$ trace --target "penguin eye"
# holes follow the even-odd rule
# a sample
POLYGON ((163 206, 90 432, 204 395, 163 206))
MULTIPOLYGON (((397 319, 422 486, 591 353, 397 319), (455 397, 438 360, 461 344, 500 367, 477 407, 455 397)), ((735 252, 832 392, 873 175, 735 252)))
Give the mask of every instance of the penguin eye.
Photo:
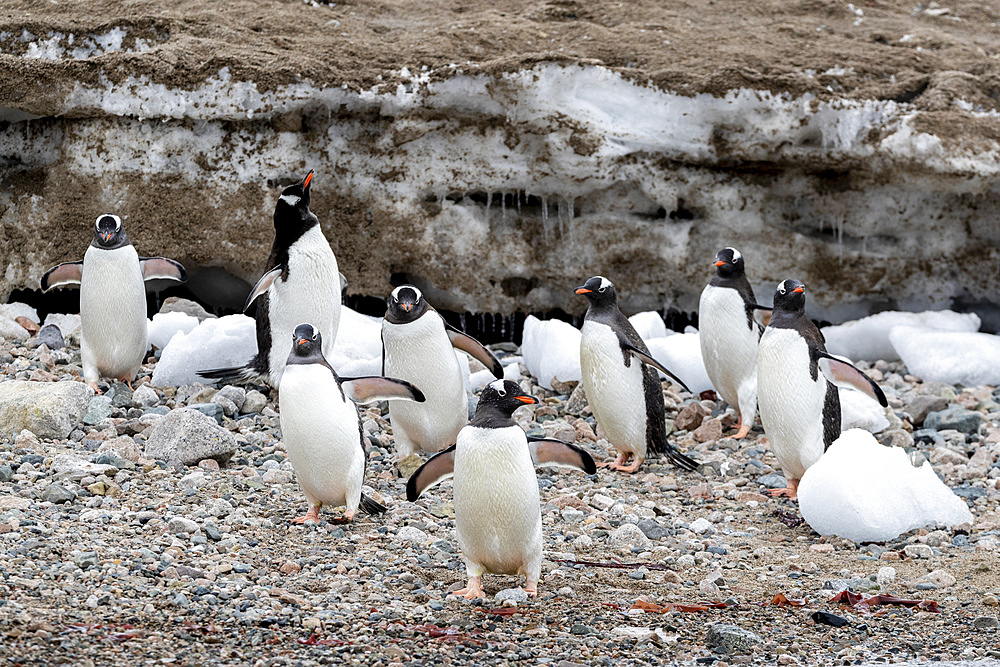
POLYGON ((505 397, 507 393, 505 389, 501 388, 497 388, 497 392, 500 397, 505 397))
POLYGON ((601 286, 598 291, 601 293, 603 293, 606 291, 606 287, 605 286, 601 286))
POLYGON ((786 289, 785 291, 784 287, 779 287, 778 290, 779 293, 784 294, 786 293, 786 289))

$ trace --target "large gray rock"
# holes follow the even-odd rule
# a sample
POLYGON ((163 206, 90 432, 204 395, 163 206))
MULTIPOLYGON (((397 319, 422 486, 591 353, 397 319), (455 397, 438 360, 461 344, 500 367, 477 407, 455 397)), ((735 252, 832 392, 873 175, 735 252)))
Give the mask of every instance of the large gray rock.
POLYGON ((738 654, 747 653, 762 641, 758 635, 750 631, 731 624, 716 624, 711 626, 706 637, 707 645, 715 647, 724 647, 728 652, 738 654))
POLYGON ((956 406, 952 406, 942 411, 928 413, 924 423, 924 427, 940 431, 954 429, 966 434, 972 434, 978 431, 981 419, 979 413, 956 406))
POLYGON ((195 464, 201 460, 211 458, 223 463, 227 462, 238 447, 235 436, 230 432, 219 426, 215 420, 208 416, 195 410, 181 408, 172 411, 151 428, 144 452, 145 457, 170 462, 178 462, 189 465, 195 464))
POLYGON ((0 382, 0 433, 16 434, 25 428, 41 438, 58 439, 66 438, 81 421, 87 411, 93 390, 84 383, 73 381, 63 381, 52 383, 22 381, 0 382))

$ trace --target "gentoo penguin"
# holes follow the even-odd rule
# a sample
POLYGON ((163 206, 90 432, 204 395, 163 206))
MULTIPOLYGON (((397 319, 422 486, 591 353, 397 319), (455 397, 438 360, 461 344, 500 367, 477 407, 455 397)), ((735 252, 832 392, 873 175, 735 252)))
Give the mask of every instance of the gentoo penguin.
POLYGON ((454 502, 457 537, 469 578, 466 588, 451 593, 470 599, 484 597, 481 580, 483 574, 525 574, 525 591, 531 596, 536 595, 541 566, 542 542, 539 494, 535 464, 578 468, 591 475, 597 470, 590 455, 574 445, 555 440, 529 440, 511 416, 518 407, 539 403, 538 399, 524 393, 515 381, 497 380, 483 388, 474 418, 459 432, 456 444, 432 457, 411 476, 407 484, 407 499, 413 502, 428 488, 453 475, 454 502))
POLYGON ((849 385, 867 394, 885 407, 887 403, 884 393, 867 375, 846 361, 831 356, 826 352, 824 339, 818 328, 805 314, 805 287, 800 281, 788 279, 780 283, 775 291, 773 313, 759 343, 757 379, 758 403, 762 426, 787 480, 788 488, 769 491, 774 496, 786 495, 792 499, 796 499, 798 483, 807 469, 816 462, 841 433, 840 399, 836 385, 849 385))
POLYGON ((744 260, 738 249, 728 247, 718 251, 714 264, 717 271, 701 294, 699 310, 700 343, 704 364, 709 378, 721 397, 736 410, 739 420, 737 438, 746 437, 753 425, 756 413, 757 391, 757 348, 764 325, 755 317, 763 311, 771 311, 756 304, 752 288, 745 275, 744 260))
POLYGON ((147 339, 146 300, 144 280, 165 279, 183 283, 188 279, 184 267, 176 261, 160 257, 140 257, 126 235, 121 219, 117 215, 105 214, 97 218, 92 242, 82 261, 59 264, 45 272, 41 279, 41 289, 46 292, 53 288, 76 286, 80 287, 81 351, 84 380, 99 394, 97 383, 100 377, 119 379, 131 386, 148 348, 147 339))
POLYGON ((455 442, 455 438, 468 420, 468 402, 460 366, 453 349, 460 349, 480 361, 498 378, 503 378, 503 369, 498 360, 479 342, 449 325, 425 299, 419 289, 411 285, 402 285, 392 292, 382 326, 383 356, 383 375, 399 378, 428 389, 425 403, 396 402, 388 404, 397 455, 402 459, 416 451, 435 452, 455 442))
POLYGON ((666 455, 673 463, 685 469, 695 470, 697 463, 679 451, 667 441, 662 390, 656 370, 660 370, 680 385, 685 386, 673 373, 651 357, 647 346, 618 307, 615 286, 606 278, 596 275, 574 291, 589 298, 589 306, 582 329, 580 354, 583 386, 591 408, 607 439, 619 452, 616 462, 600 465, 631 473, 637 471, 649 453, 666 455), (635 457, 631 466, 625 465, 630 456, 635 457))
POLYGON ((295 471, 298 483, 305 494, 309 507, 308 513, 292 523, 319 522, 319 509, 324 505, 345 506, 344 520, 351 521, 358 507, 370 515, 385 512, 386 508, 362 494, 366 461, 365 440, 358 411, 354 404, 393 399, 424 401, 423 395, 415 386, 403 381, 381 377, 340 378, 323 356, 322 333, 310 324, 299 324, 294 330, 291 349, 279 388, 279 404, 282 435, 288 457, 295 471))
POLYGON ((296 325, 304 321, 313 323, 322 333, 325 356, 331 356, 339 324, 342 298, 337 261, 316 217, 309 209, 310 191, 313 175, 311 170, 302 181, 284 189, 276 204, 273 219, 275 235, 264 273, 249 295, 244 310, 257 303, 256 318, 257 353, 245 366, 198 371, 206 379, 243 382, 261 379, 277 389, 289 351, 288 342, 296 325))

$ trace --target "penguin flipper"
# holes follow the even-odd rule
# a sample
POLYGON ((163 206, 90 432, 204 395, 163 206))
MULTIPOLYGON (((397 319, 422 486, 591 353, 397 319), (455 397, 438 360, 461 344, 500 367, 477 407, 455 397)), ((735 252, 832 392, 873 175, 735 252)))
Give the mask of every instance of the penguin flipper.
POLYGON ((843 360, 822 352, 817 352, 819 366, 825 377, 833 384, 840 386, 849 386, 862 392, 878 402, 883 407, 887 407, 888 403, 883 391, 873 380, 862 371, 851 364, 843 360))
POLYGON ((139 257, 140 267, 142 272, 143 280, 146 281, 157 279, 164 279, 173 280, 182 283, 186 282, 188 277, 185 268, 180 263, 170 259, 161 257, 139 257))
POLYGON ((378 376, 366 376, 368 377, 340 378, 340 384, 347 397, 356 403, 366 403, 383 400, 399 399, 410 400, 420 403, 426 400, 424 394, 416 387, 410 383, 402 380, 378 376))
POLYGON ((51 289, 61 287, 78 287, 82 281, 83 261, 76 261, 62 263, 46 271, 41 278, 40 285, 43 292, 47 292, 51 289))
POLYGON ((281 274, 284 268, 280 265, 268 271, 258 280, 247 299, 242 312, 246 312, 257 298, 267 291, 276 278, 281 274))
POLYGON ((456 445, 452 445, 436 454, 416 470, 407 481, 407 501, 414 502, 426 490, 454 475, 455 453, 456 445))
POLYGON ((760 305, 754 303, 747 306, 753 310, 753 320, 762 328, 766 328, 769 323, 773 312, 772 308, 760 305))
POLYGON ((567 467, 579 469, 588 474, 596 474, 596 464, 589 453, 574 444, 554 439, 528 437, 528 446, 531 457, 535 466, 567 467))
POLYGON ((482 363, 498 379, 503 379, 503 367, 493 354, 477 340, 444 321, 446 332, 452 344, 455 348, 465 352, 482 363))
POLYGON ((690 392, 690 390, 684 382, 673 373, 666 368, 647 353, 626 342, 621 343, 623 349, 634 356, 642 362, 662 372, 686 390, 690 392))
POLYGON ((348 286, 348 282, 345 275, 341 272, 338 272, 338 276, 340 287, 341 300, 345 303, 347 294, 346 293, 348 286))

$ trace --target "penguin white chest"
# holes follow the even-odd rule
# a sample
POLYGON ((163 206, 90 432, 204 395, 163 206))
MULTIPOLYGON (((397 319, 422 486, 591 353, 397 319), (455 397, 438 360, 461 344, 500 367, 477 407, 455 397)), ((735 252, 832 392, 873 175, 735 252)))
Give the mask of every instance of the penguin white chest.
POLYGON ((810 354, 806 340, 793 329, 767 327, 760 341, 758 363, 758 403, 762 425, 780 465, 787 477, 800 480, 806 469, 818 460, 824 451, 823 430, 823 411, 827 381, 818 369, 815 381, 810 372, 810 354))
POLYGON ((288 252, 288 277, 275 279, 268 291, 269 320, 271 332, 271 346, 269 358, 271 381, 277 387, 291 347, 292 334, 297 324, 310 323, 322 333, 324 357, 331 358, 339 323, 341 308, 341 296, 338 266, 334 254, 320 228, 317 224, 294 242, 288 252))
POLYGON ((642 374, 642 363, 633 357, 630 361, 630 366, 626 367, 621 347, 616 333, 607 325, 588 320, 582 326, 580 355, 583 385, 589 404, 608 441, 614 445, 619 452, 632 452, 645 459, 646 447, 646 407, 642 374))
POLYGON ((759 339, 756 324, 748 325, 745 304, 736 289, 708 285, 702 292, 699 309, 699 329, 701 350, 707 373, 714 387, 728 404, 737 408, 744 417, 752 421, 755 409, 756 385, 758 346, 759 339))
POLYGON ((282 434, 288 457, 295 471, 297 480, 310 503, 336 506, 345 505, 355 510, 360 500, 365 464, 365 455, 362 445, 357 410, 353 403, 343 397, 340 388, 329 369, 319 364, 294 364, 286 367, 279 389, 279 403, 282 434))
POLYGON ((426 401, 422 403, 406 401, 389 401, 389 411, 398 454, 403 458, 416 450, 437 451, 454 443, 459 432, 467 422, 468 402, 458 359, 439 315, 435 312, 427 312, 414 321, 404 324, 396 324, 383 320, 382 333, 384 348, 384 375, 410 382, 424 393, 426 401))
POLYGON ((516 426, 501 428, 482 428, 467 426, 458 434, 454 470, 454 498, 458 541, 471 576, 478 576, 483 573, 508 574, 524 573, 531 580, 537 580, 540 570, 542 536, 538 484, 523 430, 516 426))
POLYGON ((97 382, 98 376, 114 378, 125 377, 130 381, 138 371, 147 348, 147 329, 145 289, 137 253, 132 245, 128 245, 110 250, 90 246, 85 254, 80 290, 82 339, 81 352, 85 380, 97 382))

